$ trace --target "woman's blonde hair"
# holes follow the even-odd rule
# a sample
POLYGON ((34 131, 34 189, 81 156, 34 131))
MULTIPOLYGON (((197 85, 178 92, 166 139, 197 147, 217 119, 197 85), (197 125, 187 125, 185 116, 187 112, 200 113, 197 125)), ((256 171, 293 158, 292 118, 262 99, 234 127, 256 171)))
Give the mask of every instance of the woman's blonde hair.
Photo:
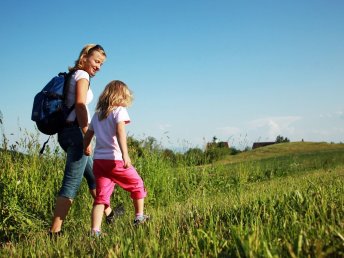
POLYGON ((112 110, 120 106, 127 107, 131 105, 133 98, 133 94, 125 83, 118 80, 114 80, 107 84, 105 88, 99 97, 99 99, 96 108, 96 112, 98 112, 98 117, 100 121, 108 117, 112 110))
POLYGON ((81 69, 85 66, 84 65, 86 58, 90 56, 94 51, 98 51, 99 52, 105 57, 106 57, 106 54, 104 50, 101 45, 95 44, 89 44, 85 46, 84 46, 80 53, 78 58, 75 62, 75 63, 74 67, 69 67, 69 71, 72 71, 81 69))

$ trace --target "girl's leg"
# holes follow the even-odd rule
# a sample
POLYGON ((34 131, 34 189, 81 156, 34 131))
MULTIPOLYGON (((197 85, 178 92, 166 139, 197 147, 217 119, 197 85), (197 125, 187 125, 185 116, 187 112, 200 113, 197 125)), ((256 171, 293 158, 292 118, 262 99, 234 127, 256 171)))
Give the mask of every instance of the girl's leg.
POLYGON ((92 231, 96 231, 98 232, 100 231, 102 219, 104 211, 105 205, 103 204, 96 204, 93 206, 91 218, 92 220, 91 224, 92 226, 92 231))
MULTIPOLYGON (((110 205, 110 198, 116 184, 106 175, 112 170, 113 164, 107 160, 95 160, 93 168, 95 178, 96 186, 96 194, 93 207, 92 214, 92 230, 100 230, 100 228, 105 207, 108 209, 110 205)), ((111 214, 111 207, 109 212, 111 214)))
POLYGON ((116 166, 112 172, 112 179, 120 186, 125 190, 131 193, 131 198, 133 199, 133 203, 135 211, 135 216, 134 225, 140 224, 149 219, 150 216, 144 215, 144 198, 146 197, 147 193, 142 179, 137 172, 134 167, 124 168, 123 165, 123 161, 116 161, 116 166))
MULTIPOLYGON (((93 161, 91 157, 88 157, 87 162, 85 169, 84 176, 85 177, 88 184, 90 193, 94 200, 96 197, 96 190, 95 188, 96 184, 94 175, 93 170, 93 161)), ((110 206, 108 206, 105 210, 105 214, 106 216, 110 214, 112 210, 110 206)))
MULTIPOLYGON (((110 206, 108 206, 104 211, 105 215, 108 216, 111 212, 112 210, 110 206)), ((97 198, 96 197, 96 189, 91 189, 89 190, 91 195, 92 195, 93 199, 97 198)))
POLYGON ((143 198, 141 199, 133 199, 133 202, 135 211, 135 215, 136 217, 139 213, 139 215, 143 215, 144 209, 144 200, 143 198))
POLYGON ((105 215, 108 216, 112 211, 112 209, 109 205, 104 211, 105 215))
POLYGON ((150 217, 144 214, 144 200, 143 198, 141 199, 133 199, 134 209, 135 207, 135 213, 134 226, 138 226, 139 224, 146 223, 144 222, 150 219, 150 217))
POLYGON ((143 198, 145 198, 147 194, 146 190, 144 186, 144 183, 142 179, 137 172, 133 166, 126 168, 123 167, 123 161, 117 161, 116 159, 115 163, 116 165, 111 172, 111 176, 112 180, 122 188, 130 193, 131 198, 136 201, 134 201, 134 207, 137 203, 137 208, 140 209, 141 205, 143 208, 143 198), (137 201, 138 200, 139 200, 142 199, 141 201, 137 201))

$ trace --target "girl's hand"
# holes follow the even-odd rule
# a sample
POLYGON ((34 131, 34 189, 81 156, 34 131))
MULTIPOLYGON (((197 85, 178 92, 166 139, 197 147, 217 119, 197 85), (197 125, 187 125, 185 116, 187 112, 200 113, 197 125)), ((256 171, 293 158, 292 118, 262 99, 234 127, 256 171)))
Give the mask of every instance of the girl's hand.
POLYGON ((122 153, 122 156, 124 164, 124 168, 127 168, 131 166, 131 161, 128 152, 127 141, 125 129, 125 122, 123 121, 117 123, 116 128, 119 146, 122 153))
POLYGON ((124 167, 125 168, 127 168, 131 166, 132 164, 131 165, 131 160, 129 156, 130 155, 123 155, 124 167))

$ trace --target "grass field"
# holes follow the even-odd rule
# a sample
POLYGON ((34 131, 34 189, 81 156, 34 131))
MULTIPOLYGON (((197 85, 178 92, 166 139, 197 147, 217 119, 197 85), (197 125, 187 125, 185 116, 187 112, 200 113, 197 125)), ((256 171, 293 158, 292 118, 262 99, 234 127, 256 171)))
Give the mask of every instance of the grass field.
POLYGON ((298 142, 277 144, 229 156, 211 165, 191 167, 185 165, 173 166, 166 162, 159 153, 152 152, 134 160, 135 166, 144 179, 148 192, 146 203, 146 212, 152 216, 152 221, 137 228, 132 227, 133 211, 129 194, 120 189, 116 190, 112 200, 112 205, 124 204, 126 214, 110 225, 103 224, 104 237, 96 239, 89 236, 92 201, 84 182, 64 225, 64 235, 56 239, 50 239, 47 234, 55 202, 55 197, 60 185, 65 161, 53 150, 42 158, 37 155, 37 148, 31 147, 26 156, 6 151, 0 152, 0 211, 0 257, 7 257, 344 257, 344 144, 338 144, 298 142))

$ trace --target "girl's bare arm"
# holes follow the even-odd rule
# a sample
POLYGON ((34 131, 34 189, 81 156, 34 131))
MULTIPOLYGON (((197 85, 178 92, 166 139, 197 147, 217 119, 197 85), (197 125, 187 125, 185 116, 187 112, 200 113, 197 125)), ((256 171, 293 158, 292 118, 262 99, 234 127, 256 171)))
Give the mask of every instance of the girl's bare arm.
POLYGON ((124 121, 122 122, 117 123, 117 137, 120 149, 121 149, 123 161, 124 161, 124 167, 126 168, 130 166, 131 166, 131 161, 128 153, 127 140, 126 132, 125 127, 125 123, 124 121))

